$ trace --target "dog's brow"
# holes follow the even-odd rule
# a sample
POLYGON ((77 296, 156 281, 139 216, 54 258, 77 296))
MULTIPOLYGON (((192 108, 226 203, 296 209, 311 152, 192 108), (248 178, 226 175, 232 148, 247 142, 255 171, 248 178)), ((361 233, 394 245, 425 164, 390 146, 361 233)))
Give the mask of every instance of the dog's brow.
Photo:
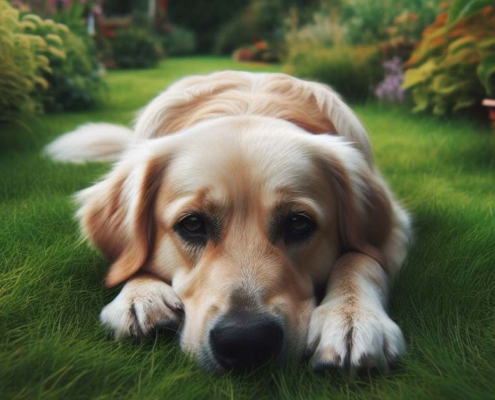
POLYGON ((203 190, 192 193, 183 195, 183 196, 174 200, 166 206, 164 213, 164 221, 168 226, 175 222, 182 213, 191 212, 203 212, 217 219, 222 218, 225 214, 225 207, 212 198, 208 190, 203 190))
POLYGON ((309 198, 301 197, 291 197, 293 196, 279 199, 272 207, 273 214, 277 216, 282 216, 292 212, 304 212, 312 216, 318 221, 324 220, 327 214, 323 208, 319 205, 319 203, 309 198))
POLYGON ((174 200, 169 204, 167 206, 164 211, 163 215, 163 219, 166 225, 171 225, 183 209, 194 200, 193 194, 188 196, 182 197, 174 200))

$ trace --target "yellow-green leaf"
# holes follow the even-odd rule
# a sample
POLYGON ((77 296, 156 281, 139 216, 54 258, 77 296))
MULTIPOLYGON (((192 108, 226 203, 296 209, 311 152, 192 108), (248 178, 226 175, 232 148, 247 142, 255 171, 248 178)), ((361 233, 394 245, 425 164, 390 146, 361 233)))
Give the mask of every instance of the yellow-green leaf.
POLYGON ((411 68, 406 71, 404 77, 404 82, 402 86, 403 89, 407 89, 412 87, 429 79, 435 70, 437 64, 432 58, 417 68, 411 68))
POLYGON ((479 79, 481 83, 484 87, 487 93, 491 95, 495 94, 495 87, 493 76, 495 72, 495 54, 486 57, 482 60, 478 66, 476 71, 479 79))

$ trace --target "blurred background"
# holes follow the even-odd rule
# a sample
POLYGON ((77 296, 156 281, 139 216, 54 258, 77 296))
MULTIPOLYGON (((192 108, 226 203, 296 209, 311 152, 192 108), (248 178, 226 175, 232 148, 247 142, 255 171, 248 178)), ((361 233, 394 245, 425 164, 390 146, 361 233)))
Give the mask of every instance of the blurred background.
POLYGON ((228 56, 237 61, 280 64, 280 71, 326 83, 333 87, 349 102, 377 101, 392 103, 406 103, 415 112, 422 111, 438 115, 467 114, 489 121, 489 111, 481 106, 484 99, 495 95, 495 7, 492 0, 210 0, 32 0, 7 2, 0 0, 0 45, 3 50, 0 56, 0 122, 21 122, 28 114, 93 108, 105 103, 105 70, 153 68, 170 58, 190 56, 228 56))

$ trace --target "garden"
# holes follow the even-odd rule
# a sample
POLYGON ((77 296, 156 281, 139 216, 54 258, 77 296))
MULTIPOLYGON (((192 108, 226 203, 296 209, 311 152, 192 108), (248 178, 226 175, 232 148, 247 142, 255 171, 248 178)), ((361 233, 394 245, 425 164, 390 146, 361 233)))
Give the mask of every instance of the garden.
POLYGON ((495 96, 495 6, 491 0, 382 0, 317 0, 145 1, 0 1, 0 347, 0 393, 2 398, 195 399, 199 398, 282 399, 494 399, 495 387, 495 134, 489 104, 495 96), (404 332, 408 354, 389 374, 369 373, 352 379, 337 369, 317 374, 304 362, 284 366, 268 365, 248 373, 218 376, 204 371, 181 352, 173 332, 159 332, 147 341, 110 341, 97 319, 101 308, 115 297, 119 289, 105 289, 102 283, 108 263, 97 251, 81 242, 71 195, 91 184, 110 168, 106 163, 57 164, 42 155, 43 147, 61 134, 91 120, 131 125, 137 111, 166 87, 181 77, 227 69, 281 72, 325 83, 337 89, 368 128, 377 166, 413 218, 414 238, 409 255, 393 287, 390 314, 404 332))

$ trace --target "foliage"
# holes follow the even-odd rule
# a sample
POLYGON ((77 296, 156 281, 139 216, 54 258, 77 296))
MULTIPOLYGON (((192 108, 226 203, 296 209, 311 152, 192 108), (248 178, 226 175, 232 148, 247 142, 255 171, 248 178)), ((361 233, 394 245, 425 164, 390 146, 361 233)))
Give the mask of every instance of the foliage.
POLYGON ((283 0, 274 0, 270 1, 258 0, 252 0, 246 8, 234 18, 221 27, 216 37, 215 43, 214 52, 220 54, 230 54, 236 49, 242 46, 248 45, 260 40, 274 40, 276 35, 276 29, 281 25, 285 12, 283 0))
POLYGON ((73 34, 69 31, 64 36, 64 46, 66 54, 66 59, 55 59, 51 62, 53 73, 46 78, 50 84, 48 94, 45 98, 44 102, 46 111, 82 110, 91 108, 101 103, 105 97, 106 91, 106 87, 96 58, 82 38, 73 34))
POLYGON ((168 2, 167 14, 171 22, 195 31, 197 35, 197 50, 201 53, 209 53, 213 51, 218 53, 229 54, 239 47, 252 44, 256 41, 266 40, 281 39, 283 21, 289 9, 296 8, 302 20, 306 21, 306 18, 311 16, 315 9, 319 6, 320 0, 212 0, 208 1, 186 0, 168 2))
MULTIPOLYGON (((434 114, 440 115, 479 105, 486 93, 493 93, 494 88, 495 56, 495 6, 489 6, 484 8, 474 15, 456 20, 451 25, 447 24, 448 16, 446 12, 440 13, 435 22, 423 32, 423 39, 420 45, 406 64, 409 68, 405 75, 405 81, 403 87, 412 91, 413 98, 416 104, 414 111, 420 111, 432 109, 434 114)), ((459 14, 453 6, 454 14, 459 14)))
POLYGON ((43 75, 48 84, 46 90, 38 89, 36 94, 43 104, 44 110, 49 111, 80 110, 91 108, 101 101, 105 92, 104 82, 98 70, 98 64, 96 59, 90 52, 85 40, 72 33, 67 26, 48 19, 44 20, 33 14, 25 18, 31 23, 25 28, 27 32, 43 38, 48 45, 41 54, 49 60, 50 71, 45 71, 43 75))
POLYGON ((329 84, 347 100, 352 102, 368 100, 372 88, 383 79, 384 72, 381 63, 381 56, 378 48, 374 46, 336 46, 329 48, 318 46, 309 46, 302 45, 292 47, 288 50, 286 72, 305 78, 312 79, 329 84))
POLYGON ((453 24, 463 19, 471 17, 480 12, 484 8, 493 5, 493 0, 454 0, 448 15, 448 21, 447 21, 449 25, 453 24))
POLYGON ((179 56, 191 54, 196 51, 196 33, 192 30, 181 27, 177 27, 171 31, 166 34, 163 43, 164 49, 168 55, 179 56))
POLYGON ((129 29, 127 30, 120 30, 116 32, 114 37, 110 41, 113 58, 118 68, 150 68, 156 66, 163 55, 163 51, 161 47, 158 43, 147 31, 139 29, 129 29))
POLYGON ((339 21, 339 17, 335 9, 332 11, 319 11, 315 13, 310 21, 305 24, 301 24, 298 14, 293 9, 286 21, 287 27, 285 37, 285 43, 288 48, 301 45, 318 46, 323 46, 327 47, 335 45, 343 45, 347 36, 347 30, 339 21))
POLYGON ((204 53, 211 52, 219 28, 235 17, 237 13, 249 4, 249 0, 213 0, 207 1, 185 0, 179 1, 170 1, 168 5, 168 15, 171 21, 184 27, 195 31, 197 35, 197 47, 198 51, 204 53))
POLYGON ((414 26, 409 27, 408 34, 414 38, 419 39, 423 29, 434 20, 436 14, 441 0, 408 0, 407 2, 402 0, 341 0, 339 6, 339 11, 341 15, 341 23, 345 25, 348 29, 347 41, 351 44, 374 43, 390 39, 388 29, 394 26, 394 20, 401 16, 412 14, 417 16, 414 26))
POLYGON ((280 53, 276 48, 270 47, 267 42, 256 42, 254 45, 237 49, 233 54, 234 61, 275 63, 281 62, 280 61, 281 56, 280 53))
POLYGON ((21 18, 19 12, 3 0, 0 1, 0 122, 22 122, 29 116, 41 111, 41 104, 33 97, 33 93, 38 87, 42 90, 46 89, 48 85, 47 81, 42 77, 42 71, 50 72, 49 60, 43 53, 60 52, 54 43, 60 40, 55 34, 47 42, 38 36, 25 32, 27 28, 34 25, 37 17, 33 15, 27 15, 21 18))
POLYGON ((286 46, 289 48, 295 44, 301 44, 329 46, 336 45, 380 44, 385 60, 397 55, 405 60, 409 57, 424 28, 434 20, 439 0, 413 0, 406 2, 399 0, 385 0, 381 1, 369 0, 322 1, 321 6, 310 21, 305 23, 301 21, 295 13, 290 14, 285 35, 286 46))
POLYGON ((397 102, 401 102, 405 100, 405 91, 401 88, 404 78, 404 73, 402 65, 402 59, 398 56, 396 56, 390 60, 384 62, 383 65, 385 72, 385 79, 375 88, 374 93, 379 100, 392 103, 397 102))

